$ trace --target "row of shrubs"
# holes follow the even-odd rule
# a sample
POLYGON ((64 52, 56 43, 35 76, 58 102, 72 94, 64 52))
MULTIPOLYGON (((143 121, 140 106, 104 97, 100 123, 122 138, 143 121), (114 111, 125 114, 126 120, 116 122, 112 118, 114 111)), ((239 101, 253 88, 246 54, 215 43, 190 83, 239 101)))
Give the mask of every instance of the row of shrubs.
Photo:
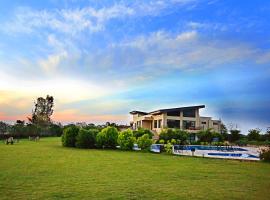
POLYGON ((83 128, 79 128, 75 126, 71 126, 63 130, 62 141, 63 146, 67 147, 90 148, 104 148, 115 149, 119 145, 121 149, 126 150, 131 150, 136 142, 142 150, 148 150, 152 143, 152 135, 149 130, 141 129, 137 131, 133 131, 129 129, 120 132, 114 127, 109 126, 105 128, 100 131, 97 129, 90 129, 88 130, 83 128))

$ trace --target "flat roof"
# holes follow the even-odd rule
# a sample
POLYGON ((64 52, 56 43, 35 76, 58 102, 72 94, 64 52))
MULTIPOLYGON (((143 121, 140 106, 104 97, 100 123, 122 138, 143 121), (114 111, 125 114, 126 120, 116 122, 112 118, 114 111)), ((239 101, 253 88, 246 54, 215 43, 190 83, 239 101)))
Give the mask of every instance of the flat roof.
POLYGON ((182 110, 195 109, 205 108, 205 105, 197 105, 199 106, 195 106, 179 107, 175 108, 161 109, 150 112, 149 113, 140 111, 131 111, 130 114, 140 114, 144 115, 151 114, 157 114, 167 112, 182 111, 182 110))

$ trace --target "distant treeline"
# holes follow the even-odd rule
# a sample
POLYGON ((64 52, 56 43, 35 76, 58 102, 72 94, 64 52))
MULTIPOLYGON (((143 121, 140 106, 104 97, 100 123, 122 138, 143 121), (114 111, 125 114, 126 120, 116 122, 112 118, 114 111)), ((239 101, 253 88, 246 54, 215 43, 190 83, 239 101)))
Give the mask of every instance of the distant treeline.
POLYGON ((92 123, 88 124, 84 123, 80 123, 63 125, 60 123, 50 123, 49 125, 45 126, 39 126, 35 124, 31 123, 25 123, 25 121, 17 120, 15 124, 11 124, 4 122, 0 121, 0 139, 5 139, 9 137, 20 138, 27 138, 30 136, 44 136, 42 137, 53 136, 59 137, 63 134, 63 130, 71 126, 76 126, 80 128, 82 127, 85 129, 93 129, 102 130, 104 127, 111 126, 115 127, 120 130, 124 128, 128 128, 128 126, 122 125, 120 125, 113 123, 108 122, 102 125, 96 125, 92 123))

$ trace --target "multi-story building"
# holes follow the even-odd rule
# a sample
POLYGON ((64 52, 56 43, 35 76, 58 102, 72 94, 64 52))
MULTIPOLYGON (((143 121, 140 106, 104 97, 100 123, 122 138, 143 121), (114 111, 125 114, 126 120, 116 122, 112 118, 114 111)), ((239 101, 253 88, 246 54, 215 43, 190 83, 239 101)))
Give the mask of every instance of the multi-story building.
POLYGON ((160 133, 163 128, 179 128, 185 130, 192 133, 210 128, 217 132, 221 132, 221 120, 214 120, 210 117, 201 117, 198 111, 202 108, 205 108, 205 105, 197 105, 199 106, 180 107, 176 108, 162 109, 150 112, 134 111, 129 113, 134 117, 131 123, 132 129, 137 129, 140 127, 148 129, 154 131, 152 132, 160 133))

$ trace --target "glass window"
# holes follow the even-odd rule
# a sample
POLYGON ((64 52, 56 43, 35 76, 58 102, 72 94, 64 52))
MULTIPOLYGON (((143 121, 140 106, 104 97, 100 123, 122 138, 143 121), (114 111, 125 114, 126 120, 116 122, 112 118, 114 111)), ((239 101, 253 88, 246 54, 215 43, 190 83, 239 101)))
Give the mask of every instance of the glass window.
POLYGON ((201 122, 201 124, 206 124, 206 122, 201 122))
POLYGON ((216 122, 214 122, 213 125, 218 125, 218 123, 216 122))
POLYGON ((183 117, 195 117, 196 115, 195 109, 185 109, 187 110, 183 110, 183 117))
POLYGON ((170 128, 180 128, 180 120, 175 120, 167 119, 167 127, 170 128))
POLYGON ((180 116, 180 111, 173 111, 171 112, 167 112, 167 116, 180 116))
POLYGON ((154 128, 157 128, 157 120, 154 120, 154 128))
POLYGON ((158 120, 158 128, 161 128, 162 120, 158 120))
POLYGON ((184 120, 183 123, 183 129, 194 129, 195 127, 195 121, 188 121, 184 120))

